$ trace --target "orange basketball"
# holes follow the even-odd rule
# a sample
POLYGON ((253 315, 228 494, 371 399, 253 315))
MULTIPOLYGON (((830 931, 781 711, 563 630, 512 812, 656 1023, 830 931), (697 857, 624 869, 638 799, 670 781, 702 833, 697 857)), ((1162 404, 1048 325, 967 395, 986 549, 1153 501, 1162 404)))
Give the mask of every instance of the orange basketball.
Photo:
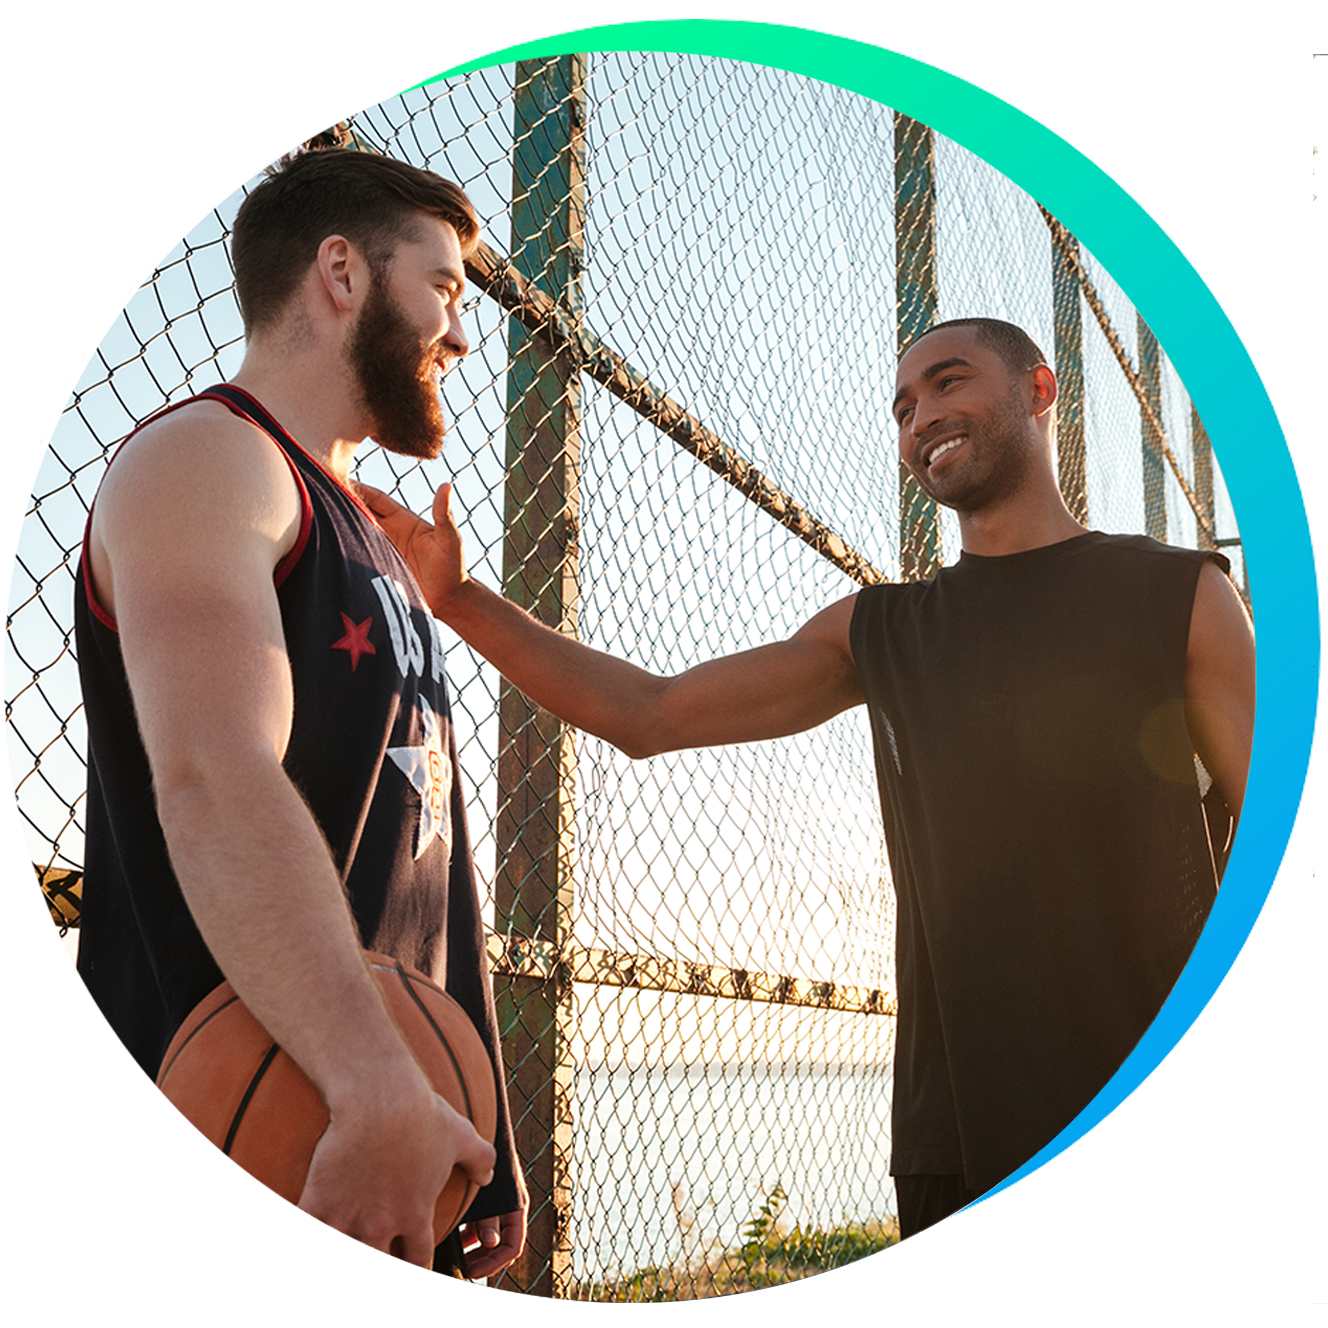
MULTIPOLYGON (((329 1120, 327 1109, 312 1082, 248 1011, 227 981, 201 1001, 175 1035, 163 1059, 156 1082, 173 1104, 207 1137, 247 1171, 294 1204, 300 1197, 313 1151, 329 1120)), ((397 1025, 436 1092, 470 1120, 482 1138, 494 1142, 497 1114, 493 1066, 483 1041, 462 1008, 433 981, 393 959, 369 952, 366 957, 397 1025)), ((455 1227, 479 1188, 457 1167, 437 1199, 434 1222, 435 1242, 441 1242, 455 1227)))

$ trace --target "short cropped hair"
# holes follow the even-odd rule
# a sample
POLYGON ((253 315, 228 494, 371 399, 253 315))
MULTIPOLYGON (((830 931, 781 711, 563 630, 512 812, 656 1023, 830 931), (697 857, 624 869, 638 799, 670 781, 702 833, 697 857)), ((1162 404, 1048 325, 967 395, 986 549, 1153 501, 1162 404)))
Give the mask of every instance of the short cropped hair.
POLYGON ((244 200, 234 223, 231 247, 237 296, 247 336, 272 324, 288 304, 326 237, 341 234, 361 251, 375 273, 389 261, 398 242, 412 238, 420 213, 436 217, 454 227, 465 257, 478 245, 480 229, 475 209, 459 186, 433 173, 389 157, 349 148, 327 147, 282 158, 244 200))
POLYGON ((1007 322, 991 318, 971 317, 950 320, 932 325, 912 340, 901 355, 932 332, 955 327, 970 327, 975 329, 976 339, 1001 357, 1012 375, 1019 375, 1048 362, 1042 352, 1023 329, 1007 322))

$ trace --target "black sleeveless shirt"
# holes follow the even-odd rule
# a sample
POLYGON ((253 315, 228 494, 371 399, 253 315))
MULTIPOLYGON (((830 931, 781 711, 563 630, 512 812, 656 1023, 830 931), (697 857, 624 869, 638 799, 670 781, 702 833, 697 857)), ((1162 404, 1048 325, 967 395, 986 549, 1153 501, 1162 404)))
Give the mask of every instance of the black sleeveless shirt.
POLYGON ((962 1173, 969 1188, 985 1191, 1057 1136, 1107 1082, 1154 1019, 1196 942, 1216 891, 1216 880, 1183 705, 1187 640, 1198 575, 1207 556, 1144 538, 1092 534, 1006 557, 963 556, 928 582, 872 587, 859 593, 850 630, 853 654, 866 694, 897 904, 898 1019, 893 1116, 893 1174, 962 1173))
MULTIPOLYGON (((506 1098, 439 631, 405 562, 360 501, 328 473, 244 391, 224 384, 191 400, 216 400, 265 431, 285 457, 300 493, 303 517, 296 544, 274 572, 294 687, 293 720, 284 766, 322 831, 343 881, 362 942, 434 977, 463 1006, 492 1051, 500 1108, 496 1180, 474 1201, 470 1218, 513 1212, 517 1206, 506 1098)), ((75 600, 76 645, 88 727, 87 833, 78 968, 99 1007, 145 1071, 154 1076, 170 1038, 194 1005, 222 980, 175 880, 154 805, 149 765, 139 735, 114 621, 96 601, 88 574, 85 545, 75 600)), ((298 930, 302 921, 283 904, 280 882, 272 883, 271 926, 298 930)))

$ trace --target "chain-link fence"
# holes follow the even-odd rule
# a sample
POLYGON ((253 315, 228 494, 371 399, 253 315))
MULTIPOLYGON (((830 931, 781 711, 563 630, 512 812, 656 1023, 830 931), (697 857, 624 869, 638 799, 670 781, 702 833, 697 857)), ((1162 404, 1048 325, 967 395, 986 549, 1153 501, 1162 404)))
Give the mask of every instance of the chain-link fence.
MULTIPOLYGON (((1155 340, 1111 279, 1053 218, 990 167, 918 123, 850 92, 771 70, 687 55, 568 56, 487 70, 395 97, 352 118, 355 141, 456 178, 476 202, 487 241, 471 262, 470 357, 445 380, 450 432, 442 461, 424 464, 366 451, 360 475, 424 512, 441 480, 452 479, 473 573, 553 624, 660 673, 783 636, 857 584, 924 574, 958 554, 957 526, 900 476, 890 409, 898 344, 933 320, 979 313, 1020 323, 1053 359, 1061 384, 1057 447, 1062 484, 1073 511, 1095 527, 1226 549, 1243 579, 1234 523, 1199 420, 1155 340)), ((753 1287, 833 1266, 887 1244, 895 1235, 888 1164, 893 1020, 893 906, 866 723, 856 711, 798 738, 633 761, 535 710, 453 637, 448 657, 520 1148, 532 1191, 530 1249, 502 1284, 569 1298, 674 1298, 753 1287)), ((89 504, 114 443, 151 412, 236 371, 242 350, 226 244, 240 189, 174 250, 130 303, 79 383, 38 477, 11 594, 8 720, 20 809, 56 920, 77 918, 85 738, 71 637, 73 572, 89 504)))

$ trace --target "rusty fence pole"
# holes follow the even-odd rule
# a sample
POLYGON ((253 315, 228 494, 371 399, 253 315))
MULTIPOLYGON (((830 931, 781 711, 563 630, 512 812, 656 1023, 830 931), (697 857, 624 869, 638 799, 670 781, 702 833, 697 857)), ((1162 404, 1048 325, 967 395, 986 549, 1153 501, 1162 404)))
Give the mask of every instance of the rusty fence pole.
MULTIPOLYGON (((511 318, 509 322, 507 465, 505 504, 504 594, 546 625, 576 635, 580 381, 573 358, 511 318)), ((572 1258, 569 1240, 572 1071, 569 1053, 572 986, 560 959, 542 976, 497 975, 495 992, 517 1142, 531 1195, 527 1247, 499 1284, 542 1296, 564 1297, 569 1291, 572 1258)), ((573 904, 575 756, 571 731, 504 682, 500 696, 495 929, 509 944, 527 942, 559 958, 570 938, 573 904)), ((518 62, 515 87, 511 257, 521 275, 548 293, 574 324, 581 318, 582 229, 584 214, 584 55, 518 62)))
MULTIPOLYGON (((897 338, 900 351, 936 320, 938 306, 935 225, 936 200, 934 176, 933 134, 930 128, 896 111, 894 126, 897 338)), ((899 465, 900 580, 925 579, 935 574, 941 562, 940 531, 936 507, 901 461, 899 465)))
POLYGON ((1083 363, 1082 303, 1078 275, 1079 243, 1066 232, 1063 249, 1053 231, 1052 260, 1054 359, 1058 390, 1056 409, 1056 433, 1058 484, 1067 506, 1077 521, 1089 526, 1088 482, 1086 468, 1085 387, 1083 363))

